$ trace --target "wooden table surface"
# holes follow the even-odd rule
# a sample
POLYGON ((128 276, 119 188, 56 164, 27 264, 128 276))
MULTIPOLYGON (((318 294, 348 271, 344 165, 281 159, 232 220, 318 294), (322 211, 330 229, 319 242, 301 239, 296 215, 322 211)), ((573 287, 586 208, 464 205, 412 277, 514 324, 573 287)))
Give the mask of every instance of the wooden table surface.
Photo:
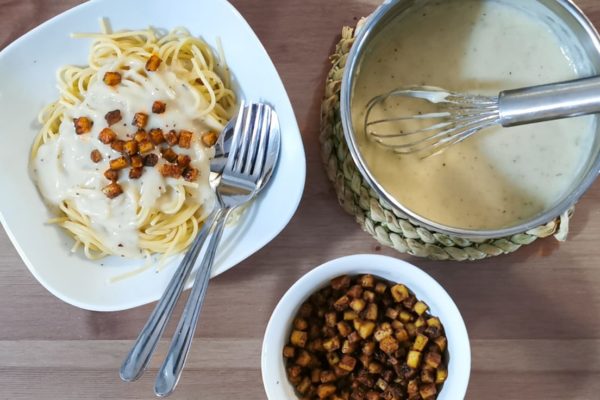
MULTIPOLYGON (((576 212, 569 241, 560 245, 552 239, 541 241, 514 254, 474 263, 434 262, 401 255, 378 246, 339 206, 322 167, 319 154, 319 109, 329 55, 344 24, 355 24, 356 18, 372 11, 378 0, 238 0, 233 2, 248 20, 271 55, 288 89, 302 131, 308 166, 306 188, 301 206, 286 230, 266 248, 214 280, 209 290, 196 339, 174 399, 247 400, 265 399, 259 361, 263 333, 271 312, 279 299, 294 281, 318 264, 337 257, 357 253, 382 253, 410 260, 435 277, 450 293, 462 312, 470 334, 472 349, 472 371, 468 399, 574 399, 600 399, 600 206, 600 181, 585 195, 576 212)), ((38 284, 22 262, 4 232, 0 230, 0 399, 153 399, 152 387, 159 357, 154 357, 152 368, 139 382, 126 384, 117 377, 120 363, 154 305, 116 313, 99 313, 80 310, 59 301, 38 284)), ((40 23, 79 3, 75 0, 0 0, 0 49, 40 23)), ((600 26, 600 1, 582 0, 578 2, 600 26)), ((162 341, 158 356, 165 353, 167 342, 162 341)))

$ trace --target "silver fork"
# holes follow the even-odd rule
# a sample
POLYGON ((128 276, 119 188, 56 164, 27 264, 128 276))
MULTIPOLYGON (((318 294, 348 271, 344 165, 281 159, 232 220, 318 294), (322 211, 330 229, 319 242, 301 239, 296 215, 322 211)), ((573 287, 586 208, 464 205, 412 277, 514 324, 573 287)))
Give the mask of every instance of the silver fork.
POLYGON ((174 335, 166 357, 158 372, 155 384, 155 393, 159 396, 167 396, 174 390, 183 369, 195 332, 200 310, 203 304, 216 251, 227 219, 233 210, 252 200, 266 184, 272 173, 279 151, 279 129, 272 129, 273 111, 269 106, 262 104, 254 104, 245 109, 251 116, 238 117, 238 127, 244 134, 234 136, 230 154, 219 184, 216 189, 217 197, 220 208, 215 228, 196 276, 193 287, 174 335))

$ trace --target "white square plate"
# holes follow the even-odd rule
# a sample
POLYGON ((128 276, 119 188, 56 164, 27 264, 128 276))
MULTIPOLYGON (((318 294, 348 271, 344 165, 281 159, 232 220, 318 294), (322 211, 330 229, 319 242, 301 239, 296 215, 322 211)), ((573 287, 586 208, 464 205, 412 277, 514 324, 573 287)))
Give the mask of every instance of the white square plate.
POLYGON ((70 253, 73 240, 57 227, 45 223, 50 216, 28 173, 28 161, 31 144, 38 130, 37 115, 43 106, 58 98, 55 74, 60 66, 67 64, 86 65, 91 41, 86 39, 70 39, 72 32, 99 32, 99 18, 107 18, 114 30, 145 28, 149 26, 169 30, 182 25, 214 47, 219 38, 222 42, 226 58, 238 88, 238 97, 250 100, 265 100, 275 107, 280 119, 282 142, 279 164, 270 184, 234 227, 226 230, 212 275, 220 274, 243 260, 270 242, 287 224, 296 210, 304 188, 305 172, 305 157, 300 134, 289 99, 279 76, 267 53, 250 27, 240 14, 226 0, 180 0, 173 2, 142 0, 95 0, 76 7, 43 24, 14 42, 0 53, 0 121, 2 121, 0 155, 2 166, 0 170, 0 220, 17 250, 32 273, 45 288, 64 301, 81 308, 99 311, 123 310, 151 302, 159 298, 181 258, 176 256, 158 273, 152 268, 143 273, 115 283, 113 278, 138 268, 144 263, 139 260, 128 260, 112 257, 97 261, 87 260, 80 252, 70 253))

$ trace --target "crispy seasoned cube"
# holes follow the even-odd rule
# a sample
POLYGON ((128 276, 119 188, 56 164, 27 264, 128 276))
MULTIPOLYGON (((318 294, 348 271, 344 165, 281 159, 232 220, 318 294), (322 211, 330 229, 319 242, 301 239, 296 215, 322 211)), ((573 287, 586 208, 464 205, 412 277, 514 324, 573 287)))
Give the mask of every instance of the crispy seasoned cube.
POLYGON ((185 168, 189 166, 191 162, 191 158, 187 155, 183 154, 179 154, 177 157, 177 163, 180 167, 185 168))
POLYGON ((161 114, 165 112, 166 110, 166 103, 165 103, 161 101, 154 101, 152 107, 152 112, 156 114, 161 114))
POLYGON ((171 146, 172 146, 176 145, 179 141, 179 137, 176 131, 174 130, 170 130, 169 132, 164 135, 164 137, 167 143, 171 146))
POLYGON ((177 161, 177 159, 178 155, 170 148, 163 148, 165 149, 161 149, 162 157, 169 162, 173 163, 177 161))
POLYGON ((123 193, 123 191, 121 187, 118 183, 114 182, 112 182, 107 186, 102 189, 103 193, 110 199, 116 198, 117 197, 123 193))
POLYGON ((384 379, 380 378, 376 381, 375 386, 378 388, 383 391, 387 389, 388 385, 388 384, 384 379))
POLYGON ((365 290, 363 293, 362 298, 366 301, 370 303, 371 303, 375 302, 376 298, 376 294, 373 291, 369 290, 365 290))
POLYGON ((119 157, 119 158, 111 160, 110 163, 110 168, 114 170, 120 170, 125 168, 128 166, 128 162, 126 158, 124 157, 119 157))
POLYGON ((425 335, 418 333, 413 344, 413 349, 419 351, 423 351, 429 340, 429 338, 425 335))
POLYGON ((150 136, 144 129, 140 129, 135 133, 134 138, 134 140, 139 143, 143 141, 145 141, 150 140, 150 136))
POLYGON ((447 346, 447 341, 446 337, 442 336, 439 336, 433 340, 434 342, 438 347, 441 352, 444 352, 447 346))
POLYGON ((91 130, 93 125, 93 121, 89 118, 85 117, 80 117, 73 120, 76 133, 76 134, 80 135, 82 134, 89 133, 91 130))
POLYGON ((367 355, 373 355, 376 349, 376 345, 375 342, 367 342, 365 343, 364 343, 362 348, 362 352, 367 355))
POLYGON ((352 331, 347 337, 349 342, 352 343, 356 343, 360 341, 361 339, 360 335, 356 331, 352 331))
POLYGON ((291 334, 290 339, 290 343, 295 346, 297 347, 304 348, 308 339, 308 335, 306 332, 302 331, 294 330, 291 334))
POLYGON ((160 170, 161 174, 165 177, 180 178, 182 173, 182 171, 180 167, 176 165, 172 164, 164 164, 160 166, 160 170))
POLYGON ((199 171, 195 168, 187 168, 183 171, 182 175, 185 180, 189 182, 192 182, 196 181, 199 175, 199 171))
POLYGON ((320 377, 322 370, 318 368, 316 368, 311 370, 311 382, 314 383, 320 383, 320 377))
POLYGON ((414 338, 416 336, 417 332, 417 330, 414 324, 415 323, 409 322, 407 323, 405 323, 405 329, 407 332, 410 338, 414 338))
POLYGON ((427 326, 429 327, 425 328, 424 333, 426 335, 430 338, 433 339, 440 337, 442 333, 440 328, 438 328, 434 326, 427 326))
POLYGON ((305 318, 297 317, 299 318, 295 318, 293 322, 294 328, 297 330, 306 331, 308 328, 308 323, 305 318))
POLYGON ((301 350, 300 353, 296 359, 295 363, 303 367, 308 367, 312 359, 311 355, 305 350, 301 350))
POLYGON ((118 180, 119 172, 119 171, 111 169, 109 169, 104 172, 104 177, 110 181, 116 182, 118 180))
POLYGON ((115 86, 121 83, 122 77, 120 73, 118 72, 113 71, 109 71, 104 74, 103 81, 106 85, 111 86, 115 86))
POLYGON ((116 140, 117 136, 115 132, 109 128, 104 128, 100 133, 98 137, 98 138, 101 142, 105 144, 109 144, 116 140))
POLYGON ((150 152, 154 150, 155 146, 154 145, 151 141, 147 140, 143 141, 138 144, 139 152, 141 154, 145 154, 150 152))
POLYGON ((145 67, 147 71, 151 71, 152 72, 157 70, 162 62, 162 61, 157 55, 153 54, 147 61, 145 67))
POLYGON ((323 383, 328 383, 336 381, 337 378, 334 372, 329 370, 324 370, 326 371, 322 371, 320 375, 320 382, 323 383))
POLYGON ((178 145, 183 148, 190 148, 193 135, 193 133, 189 131, 185 130, 181 130, 179 136, 179 138, 178 145))
POLYGON ((416 319, 415 324, 417 331, 421 332, 425 330, 426 324, 425 320, 421 317, 420 317, 416 319))
POLYGON ((390 324, 395 331, 397 331, 404 328, 404 324, 400 321, 396 320, 392 320, 390 324))
POLYGON ((373 275, 368 274, 360 277, 358 281, 361 286, 365 288, 373 288, 375 283, 375 279, 374 279, 373 275))
POLYGON ((204 132, 201 136, 202 143, 207 147, 211 147, 215 145, 218 139, 218 134, 212 131, 207 131, 209 132, 204 132))
POLYGON ((430 383, 422 385, 421 386, 419 390, 419 393, 423 399, 427 399, 432 398, 437 394, 437 390, 435 384, 433 383, 430 383))
POLYGON ((129 140, 125 142, 124 147, 124 151, 127 155, 131 156, 137 153, 138 151, 138 143, 134 140, 129 140))
POLYGON ((408 289, 405 285, 399 284, 397 284, 391 288, 391 292, 392 296, 396 302, 400 302, 404 300, 409 297, 409 293, 408 289))
POLYGON ((348 310, 343 312, 343 319, 346 321, 352 321, 358 318, 358 314, 354 311, 352 310, 348 310))
POLYGON ((336 324, 338 331, 339 332, 341 336, 346 337, 352 333, 352 328, 346 322, 342 321, 341 321, 336 324))
POLYGON ((351 280, 350 276, 346 275, 342 276, 340 276, 331 280, 330 284, 333 289, 336 290, 344 290, 350 287, 351 280))
POLYGON ((388 337, 392 336, 393 332, 391 325, 388 323, 382 323, 376 330, 374 334, 374 336, 375 340, 379 342, 388 337))
POLYGON ((422 383, 434 383, 435 381, 435 370, 430 368, 423 368, 421 371, 420 378, 422 383))
POLYGON ((143 168, 139 167, 137 168, 131 168, 129 171, 129 178, 132 179, 138 179, 142 176, 143 170, 143 168))
POLYGON ((436 317, 432 317, 426 320, 427 324, 427 325, 431 327, 436 327, 441 329, 442 327, 440 320, 436 317))
POLYGON ((378 309, 377 304, 373 303, 369 303, 367 306, 364 316, 366 320, 376 321, 378 317, 378 309))
POLYGON ((156 145, 158 145, 165 142, 165 138, 163 132, 163 130, 159 128, 154 128, 150 130, 149 135, 151 141, 156 145))
POLYGON ((299 366, 295 365, 288 368, 288 377, 292 379, 296 378, 301 377, 302 372, 302 368, 299 366))
POLYGON ((412 314, 406 311, 401 311, 399 315, 399 317, 400 321, 404 322, 408 322, 413 321, 414 318, 412 314))
POLYGON ((389 308, 386 309, 386 314, 385 312, 386 317, 387 317, 393 320, 397 318, 399 314, 399 312, 397 309, 389 307, 389 308))
POLYGON ((132 168, 142 168, 144 165, 143 158, 139 155, 134 155, 130 157, 130 163, 132 168))
POLYGON ((419 389, 419 385, 417 380, 415 379, 409 381, 407 387, 407 393, 409 396, 413 396, 417 394, 418 394, 419 389))
POLYGON ((354 327, 361 337, 361 338, 366 339, 372 335, 374 330, 376 326, 374 322, 368 321, 354 320, 354 327))
POLYGON ((117 110, 110 111, 105 115, 105 119, 108 125, 110 126, 117 123, 121 121, 122 119, 121 111, 117 109, 117 110))
POLYGON ((157 154, 152 153, 145 155, 143 158, 143 162, 144 166, 153 167, 158 163, 159 158, 157 154))
POLYGON ((295 348, 292 346, 288 346, 285 346, 283 350, 283 356, 286 358, 293 358, 295 355, 295 348))
POLYGON ((366 302, 361 298, 354 298, 350 303, 350 308, 354 310, 354 311, 358 313, 362 311, 366 306, 366 302))
POLYGON ((356 365, 357 360, 355 358, 348 355, 344 355, 341 360, 338 364, 338 367, 344 370, 349 372, 353 371, 356 365))
POLYGON ((124 151, 124 146, 125 142, 117 139, 118 140, 114 140, 110 145, 113 150, 118 152, 121 153, 124 151))
POLYGON ((441 384, 445 382, 448 376, 448 372, 445 366, 441 366, 437 369, 436 374, 435 384, 441 384))
POLYGON ((425 356, 424 360, 426 365, 432 368, 436 369, 440 366, 442 359, 441 354, 434 352, 428 352, 425 356))
POLYGON ((381 282, 378 282, 375 286, 375 292, 379 294, 384 294, 387 289, 387 285, 381 282))
POLYGON ((337 317, 335 312, 327 312, 329 313, 325 313, 324 317, 326 326, 331 327, 335 327, 337 323, 337 317))
POLYGON ((424 302, 420 301, 416 302, 412 310, 420 316, 424 314, 429 308, 424 302))
POLYGON ((95 163, 99 163, 103 158, 101 152, 98 150, 96 149, 92 151, 90 155, 91 160, 95 163))
POLYGON ((133 125, 141 129, 145 128, 147 124, 149 116, 147 114, 140 112, 139 112, 134 115, 134 118, 132 122, 133 125))
POLYGON ((408 309, 412 309, 416 303, 417 301, 416 296, 412 295, 409 295, 409 297, 402 301, 402 305, 406 308, 408 309))
POLYGON ((322 384, 317 387, 317 396, 321 399, 325 399, 328 397, 333 395, 336 391, 336 386, 332 384, 322 384))
POLYGON ((338 311, 343 311, 348 308, 348 306, 350 302, 350 300, 348 296, 344 295, 337 300, 335 302, 333 305, 334 309, 338 311))
POLYGON ((391 354, 398 350, 399 346, 399 345, 395 338, 394 338, 390 336, 385 338, 379 343, 379 345, 380 349, 384 352, 388 354, 391 354))
POLYGON ((337 337, 330 338, 323 341, 323 347, 327 352, 331 352, 340 349, 341 345, 341 341, 340 341, 339 337, 335 336, 337 337))
POLYGON ((363 288, 359 285, 354 285, 348 290, 347 295, 352 298, 359 298, 361 297, 363 292, 363 288))
POLYGON ((339 357, 335 352, 331 352, 326 354, 326 358, 329 364, 332 366, 337 365, 335 364, 339 363, 339 357))
POLYGON ((368 372, 372 374, 380 374, 383 370, 383 366, 379 363, 375 361, 372 361, 368 366, 368 372))
POLYGON ((304 377, 302 380, 296 387, 297 392, 301 394, 305 394, 309 389, 311 386, 311 382, 309 378, 308 377, 304 377))
POLYGON ((356 344, 355 343, 351 343, 347 340, 344 340, 344 341, 342 344, 341 350, 342 354, 350 354, 354 352, 356 348, 356 344))
POLYGON ((418 351, 412 350, 408 353, 406 364, 411 368, 416 369, 417 369, 421 363, 421 359, 422 353, 418 351))

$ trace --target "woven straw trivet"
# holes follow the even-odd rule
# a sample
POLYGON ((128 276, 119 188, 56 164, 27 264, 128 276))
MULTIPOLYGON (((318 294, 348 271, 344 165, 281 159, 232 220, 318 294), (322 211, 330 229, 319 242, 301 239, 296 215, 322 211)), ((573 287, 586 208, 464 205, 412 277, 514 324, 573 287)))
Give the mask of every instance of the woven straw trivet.
POLYGON ((329 179, 333 182, 340 205, 349 213, 353 215, 362 228, 383 245, 391 247, 402 253, 438 260, 477 260, 514 252, 523 246, 530 244, 539 238, 544 238, 554 235, 557 240, 562 241, 566 240, 572 210, 543 226, 511 237, 473 241, 429 231, 412 223, 407 219, 399 215, 370 188, 354 164, 344 139, 340 115, 340 98, 341 82, 347 57, 354 40, 354 28, 343 27, 341 41, 337 44, 335 52, 330 58, 333 65, 327 77, 325 94, 321 111, 321 136, 322 156, 329 179))

